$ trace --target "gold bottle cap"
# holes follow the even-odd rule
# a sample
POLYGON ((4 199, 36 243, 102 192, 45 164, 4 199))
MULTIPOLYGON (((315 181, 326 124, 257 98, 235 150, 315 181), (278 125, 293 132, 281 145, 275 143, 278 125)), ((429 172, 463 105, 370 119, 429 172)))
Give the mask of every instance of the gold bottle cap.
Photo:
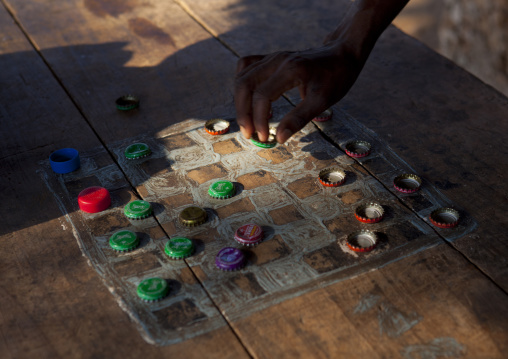
POLYGON ((179 216, 180 223, 186 226, 191 227, 197 226, 203 224, 207 219, 207 213, 204 209, 197 207, 188 207, 183 210, 182 211, 179 216))

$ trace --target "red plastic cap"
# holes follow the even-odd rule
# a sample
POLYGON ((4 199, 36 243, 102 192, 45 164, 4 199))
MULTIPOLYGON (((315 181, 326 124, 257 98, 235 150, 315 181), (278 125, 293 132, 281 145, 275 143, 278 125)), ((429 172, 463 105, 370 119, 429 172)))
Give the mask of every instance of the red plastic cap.
POLYGON ((111 198, 108 190, 102 187, 94 186, 85 189, 79 193, 78 198, 78 203, 81 210, 88 213, 97 213, 106 210, 111 204, 111 198))

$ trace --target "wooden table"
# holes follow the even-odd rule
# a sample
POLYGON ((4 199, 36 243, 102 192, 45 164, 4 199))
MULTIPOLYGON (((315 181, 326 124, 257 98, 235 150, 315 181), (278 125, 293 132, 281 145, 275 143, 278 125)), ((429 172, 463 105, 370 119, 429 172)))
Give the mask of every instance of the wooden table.
MULTIPOLYGON (((223 317, 225 325, 172 345, 148 345, 82 254, 65 207, 50 190, 40 169, 50 152, 69 146, 84 151, 103 148, 102 165, 120 168, 113 150, 117 142, 144 134, 160 135, 169 126, 187 119, 234 114, 232 89, 235 64, 238 56, 314 46, 333 28, 347 7, 347 1, 313 1, 285 2, 238 0, 112 1, 86 0, 82 1, 2 0, 0 11, 1 112, 0 151, 1 166, 0 283, 0 352, 5 358, 42 357, 240 357, 387 357, 424 358, 451 357, 504 358, 508 349, 508 324, 507 167, 508 100, 490 87, 395 28, 389 28, 380 39, 356 85, 335 108, 372 131, 365 132, 387 145, 434 189, 475 220, 475 229, 457 239, 439 235, 439 242, 350 278, 324 285, 235 320, 223 317), (142 97, 142 109, 134 115, 117 111, 112 103, 121 94, 133 92, 142 97)), ((321 131, 334 141, 334 126, 324 126, 321 131)))

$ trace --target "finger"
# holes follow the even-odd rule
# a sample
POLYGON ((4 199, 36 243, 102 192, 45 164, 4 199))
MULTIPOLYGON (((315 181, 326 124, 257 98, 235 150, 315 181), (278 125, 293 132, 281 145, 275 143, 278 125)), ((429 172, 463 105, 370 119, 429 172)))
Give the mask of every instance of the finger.
MULTIPOLYGON (((252 98, 254 90, 269 76, 271 70, 269 66, 260 67, 257 63, 253 63, 251 67, 248 67, 241 72, 245 75, 237 77, 235 84, 235 106, 237 114, 237 121, 240 127, 240 129, 245 138, 250 138, 255 129, 253 121, 253 109, 252 98)), ((268 129, 265 131, 261 130, 264 135, 261 136, 260 140, 265 141, 268 135, 268 129)))
POLYGON ((266 55, 253 55, 249 56, 246 56, 239 59, 237 63, 236 72, 237 75, 253 64, 254 64, 264 59, 266 55))
POLYGON ((267 142, 269 135, 269 128, 268 124, 269 120, 269 114, 271 106, 271 102, 269 98, 262 95, 257 92, 253 94, 252 106, 253 114, 252 116, 254 128, 258 135, 259 140, 262 142, 267 142))
POLYGON ((325 102, 319 99, 307 97, 284 117, 281 121, 277 129, 277 133, 276 138, 279 143, 284 143, 295 133, 300 130, 316 116, 323 112, 327 108, 325 102))
POLYGON ((274 73, 253 92, 252 99, 252 118, 255 129, 258 134, 260 141, 264 142, 268 139, 269 133, 268 123, 269 121, 269 112, 271 107, 271 103, 275 101, 285 92, 299 85, 299 80, 293 75, 293 71, 289 71, 280 69, 274 73))
POLYGON ((304 100, 306 95, 306 86, 304 84, 300 84, 298 87, 301 100, 304 100))
POLYGON ((245 138, 249 139, 254 131, 254 127, 252 119, 252 91, 246 82, 235 82, 235 93, 234 95, 235 107, 237 115, 236 120, 240 127, 242 134, 245 138))
MULTIPOLYGON (((256 55, 243 58, 241 62, 239 61, 238 67, 242 68, 236 77, 235 86, 235 106, 237 114, 237 120, 241 131, 245 138, 250 138, 255 129, 253 122, 252 99, 252 93, 277 67, 277 62, 271 61, 279 55, 277 53, 265 56, 261 55, 256 55)), ((268 135, 266 131, 266 136, 268 135)))
POLYGON ((237 120, 240 126, 242 133, 246 138, 250 138, 254 130, 258 131, 260 141, 266 141, 268 138, 268 120, 271 103, 271 99, 277 99, 282 92, 274 94, 271 88, 274 87, 273 83, 270 79, 287 57, 288 53, 278 53, 267 56, 262 60, 252 64, 250 67, 245 68, 237 78, 235 84, 235 105, 237 113, 237 120))

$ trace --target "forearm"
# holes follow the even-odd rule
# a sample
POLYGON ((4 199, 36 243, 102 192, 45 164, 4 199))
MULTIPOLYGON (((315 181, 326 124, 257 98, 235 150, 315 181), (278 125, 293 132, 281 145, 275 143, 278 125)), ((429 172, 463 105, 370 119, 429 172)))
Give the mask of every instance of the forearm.
POLYGON ((344 18, 336 29, 326 37, 325 43, 332 45, 339 42, 343 46, 345 42, 357 54, 358 58, 366 59, 371 51, 380 35, 410 0, 354 0, 354 1, 344 18))

